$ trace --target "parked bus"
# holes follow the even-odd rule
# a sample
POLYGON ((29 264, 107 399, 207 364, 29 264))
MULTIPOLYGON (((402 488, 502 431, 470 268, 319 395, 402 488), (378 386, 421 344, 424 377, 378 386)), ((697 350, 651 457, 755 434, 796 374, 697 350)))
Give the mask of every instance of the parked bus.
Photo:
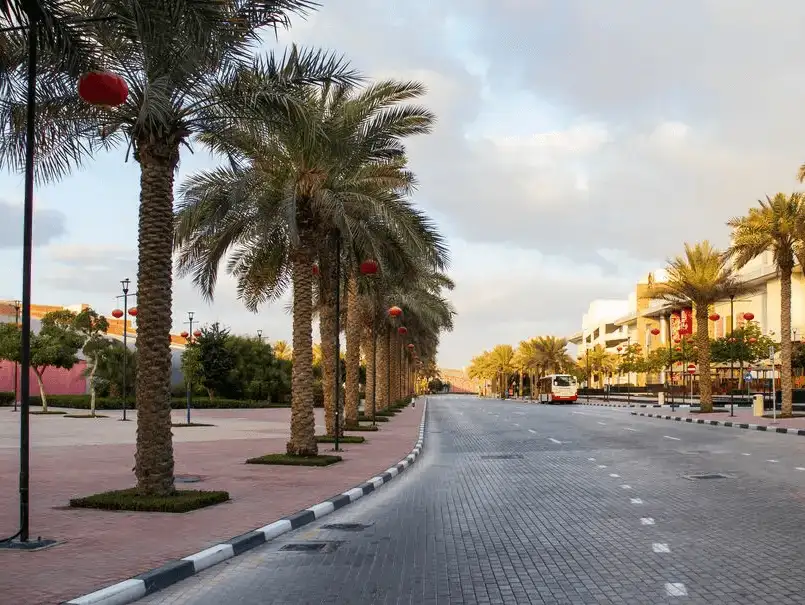
POLYGON ((538 395, 540 403, 561 403, 576 402, 577 398, 578 384, 576 378, 572 376, 563 374, 554 374, 542 377, 538 383, 538 395))

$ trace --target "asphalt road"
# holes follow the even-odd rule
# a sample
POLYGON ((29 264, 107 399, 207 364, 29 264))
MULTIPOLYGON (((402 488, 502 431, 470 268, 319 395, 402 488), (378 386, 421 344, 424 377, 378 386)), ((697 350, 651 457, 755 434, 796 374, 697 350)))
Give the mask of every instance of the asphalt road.
POLYGON ((310 525, 140 601, 160 605, 479 604, 653 604, 662 603, 775 604, 805 603, 801 577, 805 556, 805 438, 636 417, 623 410, 577 406, 552 406, 448 396, 430 399, 424 456, 408 471, 377 492, 310 525), (299 545, 324 544, 323 550, 291 551, 299 545), (723 474, 724 478, 689 478, 700 474, 723 474), (327 528, 333 524, 360 524, 349 528, 327 528))

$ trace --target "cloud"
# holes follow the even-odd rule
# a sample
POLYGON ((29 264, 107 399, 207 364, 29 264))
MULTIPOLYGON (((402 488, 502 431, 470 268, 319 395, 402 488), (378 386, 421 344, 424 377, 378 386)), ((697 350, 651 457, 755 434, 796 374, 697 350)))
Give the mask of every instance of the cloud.
MULTIPOLYGON (((23 205, 0 200, 0 245, 0 249, 17 249, 22 247, 23 205)), ((66 218, 65 214, 56 210, 41 208, 35 208, 34 218, 33 241, 35 246, 45 246, 65 234, 66 230, 65 224, 66 218)))

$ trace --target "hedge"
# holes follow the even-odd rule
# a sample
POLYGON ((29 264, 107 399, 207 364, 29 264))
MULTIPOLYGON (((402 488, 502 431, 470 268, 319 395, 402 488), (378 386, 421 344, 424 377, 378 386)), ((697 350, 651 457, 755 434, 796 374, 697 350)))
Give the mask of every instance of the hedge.
MULTIPOLYGON (((260 409, 269 408, 290 408, 290 404, 269 403, 262 401, 234 400, 230 399, 215 399, 211 402, 207 397, 194 398, 191 405, 193 409, 221 409, 244 408, 260 409)), ((85 410, 90 410, 90 397, 87 393, 83 395, 47 395, 48 406, 85 410)), ((96 410, 117 410, 122 409, 122 401, 116 398, 103 398, 97 397, 96 402, 96 410)), ((174 409, 186 409, 186 398, 172 398, 170 406, 174 409)), ((13 405, 14 394, 10 392, 10 398, 6 403, 6 393, 0 391, 0 405, 13 405)), ((30 396, 30 406, 41 406, 41 400, 39 396, 30 396)), ((136 407, 133 396, 126 406, 130 409, 136 407)))

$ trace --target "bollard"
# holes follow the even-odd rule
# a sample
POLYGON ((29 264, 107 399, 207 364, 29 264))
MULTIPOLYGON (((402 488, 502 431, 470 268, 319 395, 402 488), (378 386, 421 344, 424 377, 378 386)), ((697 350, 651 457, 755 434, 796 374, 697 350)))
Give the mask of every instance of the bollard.
POLYGON ((764 413, 764 394, 755 394, 753 397, 753 416, 758 417, 762 417, 764 413))
POLYGON ((661 391, 659 392, 658 393, 658 403, 661 407, 665 405, 665 392, 661 391))

